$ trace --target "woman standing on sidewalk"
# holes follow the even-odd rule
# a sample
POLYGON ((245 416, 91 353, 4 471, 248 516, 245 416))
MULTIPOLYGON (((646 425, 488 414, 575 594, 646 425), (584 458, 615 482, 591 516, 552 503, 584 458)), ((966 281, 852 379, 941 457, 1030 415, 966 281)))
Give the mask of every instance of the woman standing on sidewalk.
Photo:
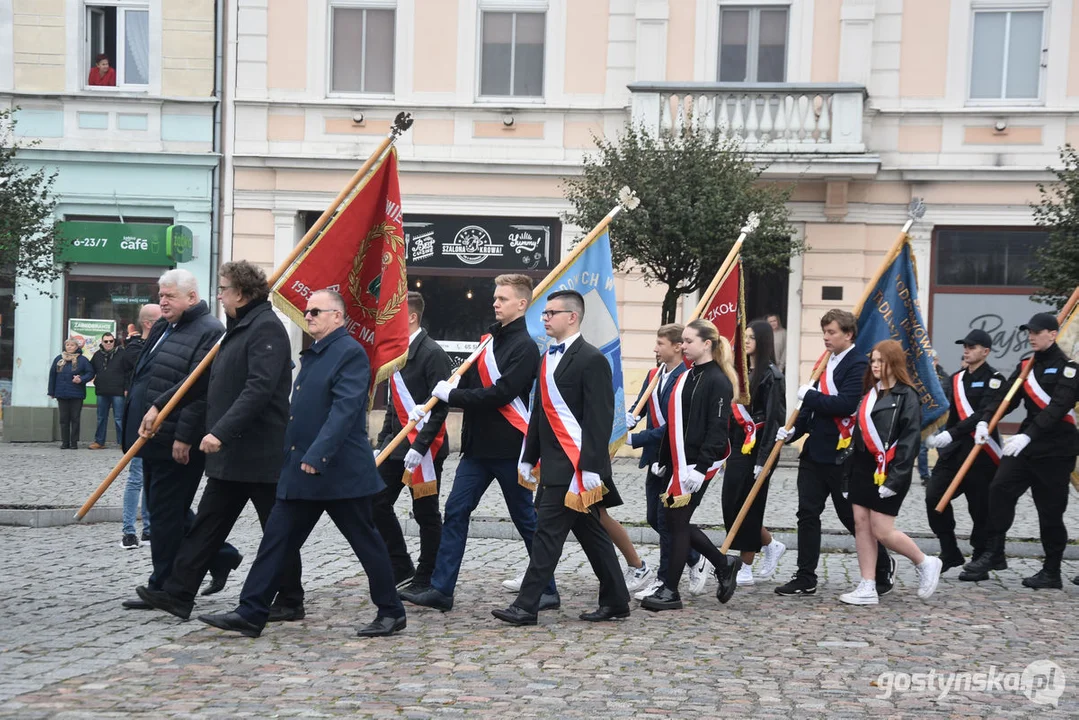
MULTIPOLYGON (((784 423, 786 411, 784 377, 775 363, 772 327, 765 321, 754 321, 746 328, 744 345, 749 361, 750 405, 736 404, 733 409, 730 428, 731 455, 724 473, 722 491, 722 507, 725 527, 730 528, 741 509, 772 448, 770 440, 784 423)), ((779 560, 786 548, 762 525, 770 479, 766 478, 731 545, 732 549, 740 551, 742 566, 737 576, 737 586, 754 585, 752 566, 757 551, 763 550, 764 558, 759 576, 763 580, 773 576, 779 560)))
POLYGON ((48 386, 48 396, 57 400, 59 411, 59 420, 61 439, 61 449, 77 449, 80 432, 81 411, 86 397, 86 383, 94 379, 94 372, 90 362, 82 353, 79 342, 69 337, 64 343, 64 351, 54 359, 49 373, 48 386))
POLYGON ((864 384, 865 394, 858 409, 848 487, 849 499, 852 504, 861 581, 853 591, 840 596, 841 602, 857 605, 878 604, 875 567, 878 541, 890 550, 902 554, 914 563, 919 576, 918 596, 924 600, 932 595, 938 583, 942 565, 939 559, 925 555, 907 535, 895 528, 895 518, 909 489, 920 444, 920 400, 911 383, 906 367, 906 357, 901 344, 893 340, 884 340, 873 348, 864 384))

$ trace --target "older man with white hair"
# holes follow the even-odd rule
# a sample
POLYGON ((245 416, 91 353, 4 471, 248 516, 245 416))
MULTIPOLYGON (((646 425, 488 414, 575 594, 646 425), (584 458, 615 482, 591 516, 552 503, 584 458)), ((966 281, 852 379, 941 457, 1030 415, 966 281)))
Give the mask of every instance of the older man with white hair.
MULTIPOLYGON (((141 421, 154 400, 187 377, 214 345, 224 331, 222 324, 210 314, 207 304, 200 299, 195 276, 187 270, 173 269, 164 273, 158 281, 161 318, 153 325, 136 362, 125 407, 123 440, 125 452, 137 441, 141 421)), ((145 490, 153 526, 151 549, 153 569, 147 586, 158 591, 169 575, 191 516, 190 507, 203 473, 206 457, 197 447, 205 433, 206 399, 200 399, 169 415, 157 432, 140 450, 139 457, 143 459, 145 490)), ((209 570, 216 585, 223 586, 228 573, 238 565, 241 557, 234 547, 225 544, 209 570)), ((124 606, 131 609, 151 609, 141 598, 124 601, 124 606)))

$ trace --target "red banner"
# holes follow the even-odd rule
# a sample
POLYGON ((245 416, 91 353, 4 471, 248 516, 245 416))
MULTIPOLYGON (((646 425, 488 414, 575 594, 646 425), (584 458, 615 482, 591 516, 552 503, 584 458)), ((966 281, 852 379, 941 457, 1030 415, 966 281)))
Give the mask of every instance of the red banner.
POLYGON ((734 349, 736 371, 740 381, 736 401, 742 404, 748 404, 748 363, 744 347, 744 337, 746 326, 744 291, 744 272, 739 258, 731 268, 700 317, 715 324, 721 336, 730 341, 734 349))
POLYGON ((405 364, 408 352, 407 289, 404 237, 396 151, 392 149, 375 167, 350 200, 341 208, 309 249, 278 284, 273 295, 273 303, 306 331, 303 310, 310 295, 321 289, 335 290, 344 297, 348 313, 346 324, 349 332, 366 349, 372 368, 372 389, 405 364))

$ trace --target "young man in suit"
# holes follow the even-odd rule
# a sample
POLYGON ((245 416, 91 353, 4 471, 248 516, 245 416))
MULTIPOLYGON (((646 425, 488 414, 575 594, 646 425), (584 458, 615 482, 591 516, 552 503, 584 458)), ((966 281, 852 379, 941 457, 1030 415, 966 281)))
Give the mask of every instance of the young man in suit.
MULTIPOLYGON (((825 313, 820 322, 824 344, 829 353, 825 370, 816 385, 802 385, 796 393, 802 410, 794 428, 789 432, 782 426, 777 433, 776 441, 792 442, 804 435, 809 434, 800 456, 797 480, 798 496, 798 569, 791 581, 775 589, 776 593, 785 596, 805 596, 815 594, 817 586, 816 568, 819 560, 821 539, 821 514, 830 495, 838 519, 853 536, 855 531, 851 504, 844 495, 844 462, 850 445, 868 362, 866 353, 856 348, 857 320, 851 312, 834 309, 825 313)), ((876 577, 878 595, 885 595, 893 589, 895 562, 878 542, 876 577)))
POLYGON ((629 617, 629 596, 611 540, 600 522, 598 509, 603 480, 612 476, 608 444, 614 409, 611 368, 604 354, 581 338, 580 323, 584 313, 584 299, 577 291, 567 290, 549 294, 543 316, 546 334, 554 339, 541 365, 539 381, 541 402, 531 415, 525 448, 518 473, 527 478, 538 463, 541 469, 536 501, 538 524, 532 547, 530 563, 517 598, 507 609, 492 611, 495 617, 513 625, 535 625, 542 595, 552 579, 569 531, 574 532, 600 582, 599 608, 579 615, 582 620, 596 622, 629 617), (574 499, 578 509, 567 506, 574 499))

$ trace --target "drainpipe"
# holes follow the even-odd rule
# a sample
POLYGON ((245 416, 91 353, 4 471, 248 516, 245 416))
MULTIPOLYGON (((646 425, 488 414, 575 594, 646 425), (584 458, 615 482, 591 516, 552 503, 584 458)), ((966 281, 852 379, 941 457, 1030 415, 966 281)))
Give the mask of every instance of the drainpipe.
POLYGON ((214 108, 213 152, 220 158, 212 173, 211 225, 210 258, 210 276, 208 282, 207 302, 213 307, 216 301, 217 269, 219 262, 221 235, 221 196, 222 164, 221 152, 222 140, 223 60, 223 39, 225 0, 215 0, 215 51, 214 74, 214 97, 216 101, 214 108))
POLYGON ((233 261, 234 195, 235 84, 237 64, 236 52, 237 48, 237 23, 233 9, 234 3, 229 0, 217 0, 223 5, 223 22, 225 31, 220 37, 223 43, 227 36, 227 44, 224 48, 224 76, 222 82, 223 107, 221 155, 221 204, 220 261, 225 262, 233 261))

